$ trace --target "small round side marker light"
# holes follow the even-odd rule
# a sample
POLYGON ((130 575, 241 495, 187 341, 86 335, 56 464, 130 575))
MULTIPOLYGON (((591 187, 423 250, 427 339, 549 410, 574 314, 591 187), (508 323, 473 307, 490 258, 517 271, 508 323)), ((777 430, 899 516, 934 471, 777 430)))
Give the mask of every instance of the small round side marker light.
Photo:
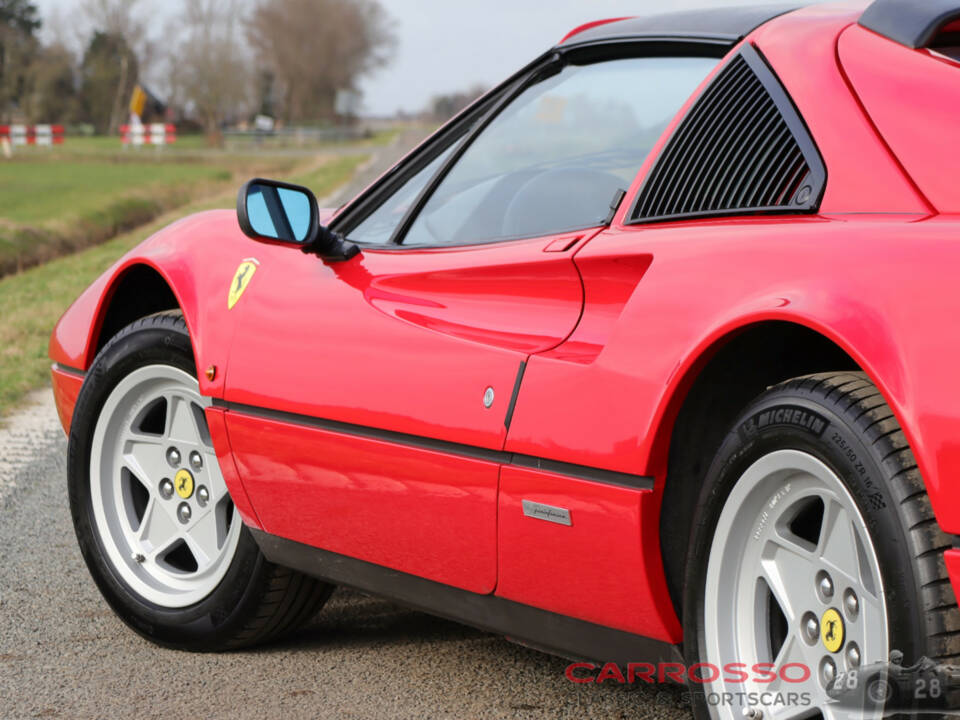
POLYGON ((485 391, 483 397, 483 403, 485 408, 490 409, 494 403, 495 397, 495 392, 492 387, 488 387, 485 391))

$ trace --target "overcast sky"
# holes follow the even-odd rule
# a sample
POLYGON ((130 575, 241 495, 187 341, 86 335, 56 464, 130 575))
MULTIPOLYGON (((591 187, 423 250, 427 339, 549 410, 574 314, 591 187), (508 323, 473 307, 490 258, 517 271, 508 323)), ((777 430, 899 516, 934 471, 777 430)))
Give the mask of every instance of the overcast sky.
MULTIPOLYGON (((478 83, 492 86, 555 43, 573 27, 595 19, 642 14, 680 9, 738 4, 767 4, 781 0, 677 0, 380 0, 395 23, 398 46, 393 63, 362 82, 365 111, 374 114, 391 114, 397 110, 418 111, 436 94, 466 89, 478 83)), ((45 18, 54 10, 71 26, 70 20, 81 0, 34 0, 45 18)), ((158 27, 162 27, 178 5, 177 0, 141 0, 158 8, 158 27)))

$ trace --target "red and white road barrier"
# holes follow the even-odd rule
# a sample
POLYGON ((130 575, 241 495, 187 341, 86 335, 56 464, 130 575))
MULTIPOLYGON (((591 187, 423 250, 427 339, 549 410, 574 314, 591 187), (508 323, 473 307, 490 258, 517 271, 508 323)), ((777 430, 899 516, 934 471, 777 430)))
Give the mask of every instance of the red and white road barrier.
POLYGON ((65 132, 63 125, 42 124, 32 125, 14 124, 12 125, 0 125, 0 140, 6 138, 12 146, 34 145, 41 146, 50 146, 64 144, 65 132))
POLYGON ((159 146, 173 144, 176 140, 176 130, 174 124, 153 123, 145 125, 120 125, 121 139, 124 146, 132 145, 137 146, 148 145, 159 146))

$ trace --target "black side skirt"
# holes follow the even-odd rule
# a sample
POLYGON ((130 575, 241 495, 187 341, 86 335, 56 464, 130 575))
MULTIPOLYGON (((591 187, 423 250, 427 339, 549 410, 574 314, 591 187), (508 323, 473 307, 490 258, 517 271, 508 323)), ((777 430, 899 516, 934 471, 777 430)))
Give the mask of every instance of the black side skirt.
POLYGON ((575 619, 490 595, 481 595, 282 538, 251 528, 253 536, 268 560, 337 585, 342 585, 387 598, 419 610, 494 633, 506 635, 509 640, 555 655, 571 659, 618 663, 622 666, 632 663, 682 662, 681 650, 675 645, 575 619))

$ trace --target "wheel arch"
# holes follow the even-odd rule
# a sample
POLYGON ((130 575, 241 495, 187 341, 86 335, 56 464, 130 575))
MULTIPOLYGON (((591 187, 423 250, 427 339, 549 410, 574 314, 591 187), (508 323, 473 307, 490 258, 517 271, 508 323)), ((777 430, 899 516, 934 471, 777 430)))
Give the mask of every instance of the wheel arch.
POLYGON ((752 400, 771 386, 791 378, 819 372, 845 370, 866 370, 852 353, 820 329, 793 320, 761 319, 728 329, 698 352, 674 385, 674 390, 665 402, 653 446, 653 453, 663 468, 663 481, 659 530, 660 546, 669 593, 676 610, 681 613, 682 584, 688 539, 695 505, 709 464, 736 416, 752 400), (669 523, 661 521, 669 516, 669 523))
POLYGON ((154 265, 138 262, 128 266, 116 275, 107 290, 95 321, 90 344, 91 360, 122 328, 139 319, 164 311, 177 310, 183 312, 183 308, 172 285, 154 265))
POLYGON ((249 250, 250 242, 237 230, 235 215, 227 211, 208 211, 181 220, 155 234, 125 256, 90 285, 61 317, 51 336, 49 354, 52 360, 64 368, 83 374, 89 369, 100 349, 121 329, 133 321, 163 311, 180 309, 188 329, 203 396, 218 397, 222 395, 224 373, 235 320, 228 307, 227 296, 231 278, 249 250), (209 379, 205 370, 213 367, 215 380, 209 379))
POLYGON ((201 366, 205 347, 212 344, 208 335, 209 318, 205 318, 200 297, 205 288, 197 287, 198 279, 197 273, 179 271, 176 265, 154 257, 152 253, 145 253, 120 264, 116 271, 109 273, 89 322, 90 333, 86 345, 82 369, 88 369, 100 351, 118 332, 131 323, 154 314, 167 311, 179 311, 184 315, 202 394, 211 395, 210 386, 203 374, 201 366))

